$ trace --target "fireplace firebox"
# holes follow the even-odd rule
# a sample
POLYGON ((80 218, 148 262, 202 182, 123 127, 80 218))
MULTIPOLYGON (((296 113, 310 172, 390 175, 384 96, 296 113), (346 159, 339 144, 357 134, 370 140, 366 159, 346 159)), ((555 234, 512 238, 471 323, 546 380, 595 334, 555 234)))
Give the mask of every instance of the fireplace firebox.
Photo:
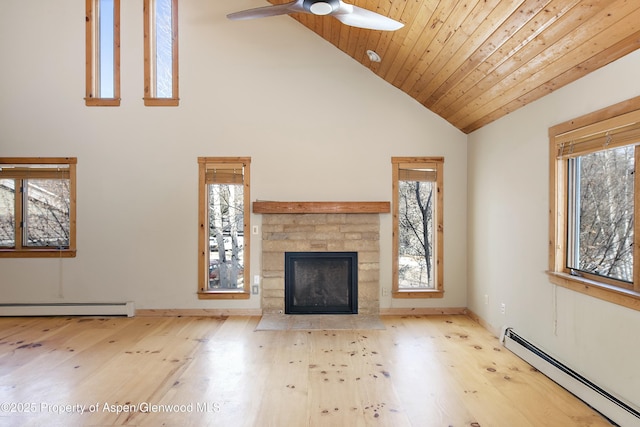
POLYGON ((285 314, 357 314, 358 310, 357 291, 357 277, 358 265, 357 252, 285 252, 285 314))

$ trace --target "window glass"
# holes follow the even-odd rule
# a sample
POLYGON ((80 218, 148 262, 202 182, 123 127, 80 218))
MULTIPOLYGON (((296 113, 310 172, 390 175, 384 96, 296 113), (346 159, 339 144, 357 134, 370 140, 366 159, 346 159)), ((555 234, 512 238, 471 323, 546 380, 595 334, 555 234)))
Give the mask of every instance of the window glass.
POLYGON ((98 41, 97 46, 99 54, 99 64, 97 78, 99 82, 99 89, 98 98, 115 98, 114 63, 115 44, 114 33, 114 0, 98 0, 99 5, 98 9, 99 13, 99 22, 98 41))
POLYGON ((15 247, 15 183, 13 179, 0 179, 0 247, 15 247))
POLYGON ((155 44, 156 48, 155 61, 155 86, 156 90, 155 97, 160 98, 173 98, 172 87, 173 78, 172 71, 173 56, 172 45, 172 36, 173 32, 172 21, 172 12, 171 7, 172 0, 156 0, 155 17, 156 28, 155 35, 155 44))
POLYGON ((68 179, 30 179, 24 181, 25 204, 24 213, 24 220, 25 246, 36 247, 69 247, 70 227, 70 196, 68 179))
POLYGON ((209 239, 209 290, 220 289, 242 289, 244 285, 244 234, 243 230, 244 216, 243 184, 208 184, 209 239))
POLYGON ((433 222, 435 210, 434 193, 434 183, 417 181, 399 181, 399 248, 398 261, 399 285, 400 289, 425 288, 434 289, 434 256, 433 252, 435 235, 433 222))
POLYGON ((578 271, 593 274, 627 282, 633 282, 634 196, 634 146, 627 146, 596 152, 568 159, 569 181, 568 195, 570 194, 568 211, 570 224, 568 228, 569 240, 567 247, 568 267, 578 271))

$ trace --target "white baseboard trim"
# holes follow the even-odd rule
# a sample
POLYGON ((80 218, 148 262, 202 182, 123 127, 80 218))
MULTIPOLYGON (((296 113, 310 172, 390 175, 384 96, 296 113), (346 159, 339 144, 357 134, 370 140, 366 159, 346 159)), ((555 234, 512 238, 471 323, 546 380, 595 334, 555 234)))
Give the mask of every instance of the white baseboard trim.
POLYGON ((467 314, 467 309, 464 307, 448 307, 446 308, 380 308, 380 315, 448 315, 467 314))
POLYGON ((9 317, 38 316, 124 316, 131 317, 135 315, 135 306, 133 302, 123 302, 121 303, 30 303, 0 304, 0 316, 9 317))
POLYGON ((240 316, 262 316, 262 309, 140 309, 136 311, 136 316, 145 317, 217 317, 240 316))

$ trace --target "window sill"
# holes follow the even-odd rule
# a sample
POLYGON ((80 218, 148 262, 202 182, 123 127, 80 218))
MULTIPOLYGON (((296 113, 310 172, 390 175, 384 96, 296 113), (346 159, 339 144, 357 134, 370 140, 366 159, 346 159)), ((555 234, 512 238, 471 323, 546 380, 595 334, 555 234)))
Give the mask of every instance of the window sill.
POLYGON ((443 298, 444 294, 444 291, 438 290, 395 290, 391 293, 393 298, 443 298))
POLYGON ((251 294, 247 291, 236 291, 230 290, 228 291, 198 291, 198 299, 249 299, 251 294))
POLYGON ((4 249, 0 249, 0 258, 76 258, 76 249, 71 249, 58 250, 54 249, 34 249, 24 250, 4 249))
POLYGON ((120 106, 120 102, 121 102, 120 98, 85 98, 85 105, 88 106, 107 106, 107 107, 111 106, 115 107, 120 106))
POLYGON ((179 104, 179 98, 143 98, 145 107, 146 106, 178 106, 179 104))
POLYGON ((610 285, 580 277, 572 276, 566 273, 554 272, 547 272, 550 282, 559 286, 619 305, 636 310, 640 311, 640 293, 630 290, 610 285))

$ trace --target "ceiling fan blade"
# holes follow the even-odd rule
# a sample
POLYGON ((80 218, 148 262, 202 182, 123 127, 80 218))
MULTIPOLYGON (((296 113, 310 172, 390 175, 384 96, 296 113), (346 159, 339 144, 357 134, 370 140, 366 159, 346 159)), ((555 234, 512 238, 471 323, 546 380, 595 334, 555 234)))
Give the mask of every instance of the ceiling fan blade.
POLYGON ((304 10, 301 5, 302 0, 297 0, 292 2, 283 4, 262 7, 250 9, 233 13, 227 15, 227 18, 231 20, 241 20, 258 18, 274 16, 292 13, 295 12, 303 12, 304 10))
POLYGON ((346 25, 362 28, 375 30, 394 31, 402 28, 404 24, 372 11, 353 5, 347 5, 353 8, 352 12, 344 13, 337 13, 332 15, 341 22, 346 25))

